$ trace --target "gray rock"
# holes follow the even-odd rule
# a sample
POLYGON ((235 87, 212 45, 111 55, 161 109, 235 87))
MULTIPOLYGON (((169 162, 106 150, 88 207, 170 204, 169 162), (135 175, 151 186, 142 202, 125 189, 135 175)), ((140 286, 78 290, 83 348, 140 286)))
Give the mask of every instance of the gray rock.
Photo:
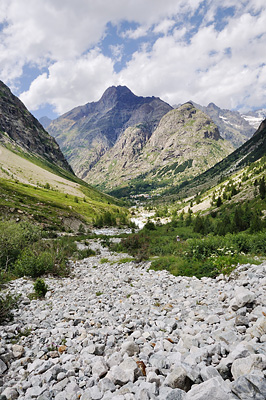
POLYGON ((235 380, 241 376, 242 375, 247 375, 251 373, 255 370, 257 370, 261 371, 265 369, 266 369, 266 356, 257 354, 253 354, 249 356, 244 358, 239 358, 234 361, 232 365, 231 370, 233 377, 235 380))
POLYGON ((101 392, 104 393, 107 391, 114 392, 116 390, 116 386, 114 384, 111 380, 107 378, 104 378, 100 380, 98 384, 98 387, 101 392))
POLYGON ((187 375, 187 371, 181 366, 177 367, 175 367, 167 376, 164 382, 164 385, 173 388, 173 389, 178 388, 187 391, 189 390, 191 386, 191 382, 187 375))
POLYGON ((7 365, 0 359, 0 374, 3 374, 7 369, 7 365))
POLYGON ((231 300, 230 305, 233 310, 237 310, 242 307, 249 303, 253 302, 255 298, 255 293, 254 293, 242 286, 236 286, 235 289, 235 297, 231 300))
POLYGON ((1 396, 5 396, 7 400, 13 400, 18 398, 19 396, 19 394, 15 388, 9 388, 9 387, 5 389, 1 394, 1 396))
POLYGON ((186 400, 230 400, 229 392, 226 384, 225 382, 222 386, 220 380, 216 378, 212 378, 198 385, 196 385, 188 392, 187 393, 186 400))
POLYGON ((204 382, 212 378, 217 377, 221 377, 218 371, 212 366, 207 366, 209 367, 204 366, 200 371, 201 376, 204 382))
POLYGON ((15 343, 12 347, 12 351, 15 358, 21 358, 24 354, 25 351, 23 346, 16 344, 15 343))
POLYGON ((264 376, 260 376, 249 374, 251 375, 240 376, 232 385, 232 392, 236 394, 240 400, 265 400, 266 396, 266 381, 264 376))
POLYGON ((121 350, 125 353, 125 352, 130 356, 134 356, 134 354, 138 354, 139 352, 139 347, 135 342, 131 341, 127 341, 123 343, 122 346, 121 350))
POLYGON ((166 400, 186 400, 186 392, 180 389, 174 389, 169 393, 168 393, 165 399, 166 400))
POLYGON ((37 398, 47 389, 44 387, 37 386, 29 388, 28 388, 25 395, 27 399, 28 398, 37 398))
POLYGON ((104 359, 99 359, 94 362, 93 361, 92 372, 93 375, 97 375, 100 379, 101 378, 106 375, 108 371, 108 367, 104 359))

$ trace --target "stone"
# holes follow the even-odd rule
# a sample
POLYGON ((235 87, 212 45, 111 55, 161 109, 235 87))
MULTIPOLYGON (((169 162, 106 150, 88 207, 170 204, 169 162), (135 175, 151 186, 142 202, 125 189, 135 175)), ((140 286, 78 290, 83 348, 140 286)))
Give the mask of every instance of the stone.
MULTIPOLYGON (((119 263, 122 254, 111 253, 107 247, 103 247, 100 240, 88 239, 91 247, 99 251, 96 255, 80 261, 68 261, 73 274, 67 278, 46 277, 51 296, 42 301, 34 300, 29 303, 20 303, 20 310, 14 313, 15 322, 1 326, 0 350, 0 366, 4 370, 0 378, 0 392, 24 400, 30 399, 47 400, 70 400, 74 399, 91 400, 156 400, 188 399, 199 400, 241 400, 265 398, 265 346, 266 262, 260 266, 237 266, 235 272, 229 277, 220 275, 219 279, 171 276, 167 271, 149 271, 149 262, 143 262, 137 266, 132 262, 119 263), (11 344, 12 339, 20 332, 30 329, 32 334, 21 337, 20 347, 11 344), (234 310, 228 305, 233 298, 235 303, 234 310), (101 263, 102 258, 107 258, 109 263, 101 263)), ((6 284, 11 293, 21 293, 25 296, 32 291, 32 282, 27 279, 17 279, 6 284)))
POLYGON ((113 382, 109 379, 105 377, 106 378, 101 379, 98 384, 98 387, 101 392, 104 393, 107 391, 114 392, 116 389, 116 387, 113 382))
POLYGON ((186 392, 180 389, 174 389, 169 393, 168 393, 165 399, 166 400, 186 400, 186 392))
POLYGON ((122 349, 121 347, 122 352, 126 352, 130 357, 134 355, 139 353, 139 347, 135 342, 131 341, 127 341, 122 344, 122 349))
POLYGON ((35 386, 34 387, 28 388, 26 392, 25 396, 29 398, 38 398, 46 389, 45 387, 35 386))
POLYGON ((21 358, 24 354, 25 351, 23 346, 17 344, 13 344, 15 345, 12 345, 12 351, 15 358, 21 358))
POLYGON ((235 297, 231 300, 230 305, 233 310, 237 310, 249 303, 253 302, 255 298, 255 293, 254 293, 242 286, 236 286, 235 289, 235 297))
POLYGON ((19 394, 15 388, 9 388, 9 387, 5 389, 1 394, 1 396, 5 396, 7 400, 13 400, 18 398, 19 396, 19 394))
POLYGON ((173 388, 173 389, 178 388, 187 391, 189 390, 191 386, 191 382, 187 375, 187 371, 181 366, 179 367, 175 367, 167 376, 164 382, 164 385, 173 388))
POLYGON ((204 382, 212 378, 217 377, 221 377, 221 376, 217 370, 212 366, 205 366, 200 370, 200 374, 204 382))
MULTIPOLYGON (((137 377, 142 375, 141 370, 138 365, 136 361, 135 362, 132 358, 128 358, 124 360, 119 366, 122 370, 124 370, 128 372, 128 374, 133 375, 133 382, 137 377)), ((132 379, 129 380, 132 381, 132 379)))
POLYGON ((0 374, 3 374, 7 369, 7 365, 0 359, 0 374))
POLYGON ((244 400, 252 399, 253 400, 265 400, 266 396, 266 381, 264 376, 259 376, 251 374, 247 374, 249 375, 240 376, 237 380, 232 383, 232 391, 239 399, 244 400))
POLYGON ((263 371, 266 367, 266 356, 258 354, 253 354, 249 356, 244 358, 239 358, 235 360, 232 364, 231 370, 233 377, 235 380, 241 376, 242 375, 247 375, 251 373, 256 369, 260 371, 263 371))
POLYGON ((98 387, 96 386, 94 386, 89 389, 88 388, 88 393, 90 396, 89 398, 92 400, 100 400, 102 398, 102 394, 98 387))
POLYGON ((246 332, 250 334, 252 337, 261 338, 261 336, 265 335, 266 333, 266 317, 262 316, 264 317, 259 318, 256 322, 252 327, 248 328, 246 332))
POLYGON ((92 366, 92 373, 93 375, 97 375, 100 379, 101 378, 106 375, 108 371, 108 367, 104 359, 99 359, 95 361, 92 366))
POLYGON ((123 369, 118 366, 115 366, 111 368, 106 377, 108 378, 116 385, 122 386, 131 381, 133 382, 134 378, 134 374, 130 371, 123 370, 123 369))
POLYGON ((189 391, 188 391, 185 399, 188 400, 230 400, 230 398, 226 384, 226 382, 222 386, 220 381, 216 378, 212 378, 198 385, 196 385, 189 391))

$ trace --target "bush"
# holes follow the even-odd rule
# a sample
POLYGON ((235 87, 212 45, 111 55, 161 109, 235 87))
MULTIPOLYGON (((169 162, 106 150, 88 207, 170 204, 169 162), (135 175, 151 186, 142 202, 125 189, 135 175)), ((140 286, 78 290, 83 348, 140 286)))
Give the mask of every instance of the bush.
POLYGON ((0 222, 0 269, 4 270, 6 271, 12 267, 12 265, 16 260, 23 249, 30 244, 40 239, 41 235, 41 229, 27 222, 23 222, 17 223, 13 221, 6 221, 4 222, 0 222))
POLYGON ((54 265, 52 254, 46 251, 42 252, 38 254, 32 250, 27 248, 22 252, 20 256, 17 260, 14 266, 14 274, 20 277, 25 276, 31 276, 32 278, 36 278, 48 273, 52 273, 54 265))
POLYGON ((104 215, 97 216, 94 222, 94 226, 100 228, 106 226, 116 226, 116 216, 111 213, 108 211, 103 214, 104 215))
POLYGON ((149 221, 144 225, 144 229, 151 230, 156 230, 156 226, 155 225, 152 221, 149 221))
POLYGON ((93 250, 89 248, 87 248, 85 249, 79 250, 75 253, 74 254, 78 257, 76 258, 80 260, 91 256, 97 255, 95 254, 97 253, 93 250))
POLYGON ((34 283, 34 289, 36 297, 40 298, 44 298, 48 290, 48 286, 46 285, 44 280, 38 277, 34 283))
POLYGON ((1 295, 0 293, 0 324, 9 321, 13 319, 12 309, 17 308, 18 308, 18 302, 20 295, 12 296, 11 294, 1 295))

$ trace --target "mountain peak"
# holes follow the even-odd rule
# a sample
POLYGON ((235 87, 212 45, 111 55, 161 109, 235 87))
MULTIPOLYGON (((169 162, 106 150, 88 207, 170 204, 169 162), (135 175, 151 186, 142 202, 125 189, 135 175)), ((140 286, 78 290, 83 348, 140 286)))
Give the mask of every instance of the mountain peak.
POLYGON ((105 106, 109 104, 110 105, 114 105, 119 101, 129 101, 127 100, 137 97, 125 86, 111 86, 104 92, 99 102, 104 104, 105 106))

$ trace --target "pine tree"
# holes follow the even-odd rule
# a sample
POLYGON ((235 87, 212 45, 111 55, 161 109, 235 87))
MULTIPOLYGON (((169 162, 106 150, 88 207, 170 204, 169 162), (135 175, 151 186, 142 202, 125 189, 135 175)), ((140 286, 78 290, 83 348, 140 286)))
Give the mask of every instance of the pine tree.
POLYGON ((259 187, 259 191, 261 199, 264 199, 266 194, 266 189, 264 176, 260 181, 259 187))

